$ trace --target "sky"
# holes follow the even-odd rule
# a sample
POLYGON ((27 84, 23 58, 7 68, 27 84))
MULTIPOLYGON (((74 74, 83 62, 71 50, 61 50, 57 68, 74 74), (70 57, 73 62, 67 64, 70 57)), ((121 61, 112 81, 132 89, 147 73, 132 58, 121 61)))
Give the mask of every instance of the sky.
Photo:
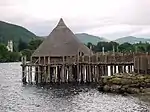
POLYGON ((67 26, 75 33, 86 33, 94 35, 101 37, 104 37, 110 40, 114 40, 114 39, 126 36, 133 36, 145 38, 150 38, 150 0, 0 0, 0 20, 3 21, 19 25, 24 27, 39 36, 45 36, 49 35, 52 30, 56 25, 60 18, 63 18, 67 26))

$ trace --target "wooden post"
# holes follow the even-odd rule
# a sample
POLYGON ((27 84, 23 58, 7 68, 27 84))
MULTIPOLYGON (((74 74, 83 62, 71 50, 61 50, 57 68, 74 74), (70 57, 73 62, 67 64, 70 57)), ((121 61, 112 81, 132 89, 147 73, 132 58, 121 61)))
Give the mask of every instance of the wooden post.
POLYGON ((100 81, 100 77, 102 76, 102 68, 100 64, 98 68, 99 70, 99 79, 100 81))
POLYGON ((69 65, 68 72, 68 81, 70 84, 73 80, 72 69, 72 65, 69 65))
POLYGON ((129 64, 128 67, 128 73, 131 73, 130 69, 131 70, 130 65, 129 64))
POLYGON ((89 82, 93 81, 92 80, 92 76, 91 69, 92 64, 91 66, 91 56, 89 56, 89 82))
POLYGON ((133 67, 134 66, 130 65, 130 71, 133 72, 133 67))
POLYGON ((114 74, 118 73, 116 71, 116 65, 114 65, 114 74))
POLYGON ((126 73, 127 73, 126 70, 126 65, 124 65, 123 68, 123 72, 126 73))
POLYGON ((120 65, 118 65, 118 73, 121 73, 120 65))
POLYGON ((89 65, 86 65, 86 82, 89 82, 89 65))
POLYGON ((38 83, 38 67, 35 67, 35 81, 37 85, 38 83))
POLYGON ((82 64, 80 67, 80 76, 81 74, 80 78, 80 82, 83 83, 84 81, 84 66, 82 64))
POLYGON ((86 80, 86 65, 83 65, 83 71, 82 69, 83 73, 82 72, 83 75, 83 81, 85 84, 86 80))
POLYGON ((41 83, 41 71, 40 62, 40 58, 39 56, 38 68, 38 84, 41 83))
POLYGON ((30 67, 29 66, 25 67, 27 68, 27 78, 28 82, 26 82, 30 84, 30 67))
POLYGON ((80 67, 79 62, 79 54, 78 52, 77 59, 77 82, 79 82, 80 76, 79 78, 80 72, 80 70, 79 65, 80 67))
POLYGON ((46 63, 46 57, 44 55, 44 63, 43 72, 42 77, 43 75, 43 83, 46 83, 47 77, 46 65, 45 67, 46 63))
POLYGON ((65 66, 65 82, 68 83, 68 68, 69 67, 65 66))
MULTIPOLYGON (((30 67, 30 84, 32 84, 32 79, 33 81, 32 77, 33 73, 32 75, 32 64, 30 67)), ((32 57, 31 55, 30 62, 31 64, 32 62, 32 57)))
POLYGON ((57 79, 56 82, 59 83, 60 83, 60 69, 58 65, 55 67, 57 68, 56 70, 57 74, 56 72, 57 75, 57 79))
POLYGON ((44 72, 44 66, 40 66, 40 69, 41 73, 40 71, 41 78, 41 82, 43 85, 44 81, 44 74, 45 70, 44 72))
POLYGON ((64 83, 65 81, 64 76, 65 72, 64 74, 65 69, 64 71, 65 67, 64 63, 65 65, 64 59, 64 55, 63 58, 63 63, 61 69, 61 82, 64 83))
POLYGON ((95 81, 98 82, 99 80, 99 74, 100 76, 99 71, 99 66, 97 64, 95 70, 96 68, 95 73, 96 71, 95 75, 96 73, 95 77, 95 81))
POLYGON ((77 65, 74 65, 73 68, 74 78, 74 82, 77 82, 77 65))
POLYGON ((106 75, 105 74, 105 65, 101 65, 102 72, 102 76, 106 75))
POLYGON ((105 75, 108 76, 108 66, 106 64, 104 68, 105 70, 105 75))
POLYGON ((96 66, 97 72, 96 71, 97 76, 96 74, 97 78, 97 82, 99 82, 100 78, 100 69, 99 65, 96 66))
POLYGON ((47 77, 47 70, 45 65, 44 64, 43 71, 43 83, 46 83, 47 77))
POLYGON ((56 83, 57 81, 57 67, 58 66, 54 65, 53 70, 54 77, 54 81, 52 82, 56 83))
POLYGON ((51 78, 50 75, 51 75, 50 72, 50 57, 49 55, 48 59, 47 72, 47 77, 46 82, 49 83, 50 83, 51 78))
POLYGON ((112 77, 113 73, 113 67, 114 66, 110 65, 110 74, 112 77))
POLYGON ((121 73, 123 73, 123 66, 121 64, 121 73))
POLYGON ((94 69, 92 68, 94 68, 92 64, 91 67, 91 82, 94 82, 93 77, 94 79, 94 69))
POLYGON ((26 57, 24 57, 26 56, 22 57, 22 80, 23 84, 26 84, 27 83, 26 78, 26 57))
POLYGON ((30 84, 32 84, 32 66, 30 66, 29 71, 30 69, 29 75, 30 73, 30 84))
POLYGON ((93 82, 96 82, 96 67, 97 66, 93 65, 93 82))

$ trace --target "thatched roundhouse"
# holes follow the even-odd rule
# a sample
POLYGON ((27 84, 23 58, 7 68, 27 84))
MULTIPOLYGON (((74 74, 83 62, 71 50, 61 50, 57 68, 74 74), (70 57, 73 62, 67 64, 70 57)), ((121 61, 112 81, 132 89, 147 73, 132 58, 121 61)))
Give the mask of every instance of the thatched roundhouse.
POLYGON ((105 54, 107 55, 101 54, 93 54, 91 50, 78 40, 78 39, 68 27, 67 27, 62 19, 61 18, 58 24, 53 30, 50 34, 43 42, 35 51, 32 55, 31 57, 31 61, 28 63, 26 63, 25 58, 22 58, 22 82, 25 83, 27 82, 32 83, 33 76, 34 77, 36 84, 47 83, 45 84, 58 83, 84 83, 97 82, 101 81, 101 76, 107 76, 108 74, 108 66, 110 66, 110 74, 112 75, 116 73, 117 73, 117 65, 118 67, 118 73, 127 73, 126 69, 128 65, 128 73, 131 73, 133 66, 133 56, 132 54, 130 59, 128 55, 117 55, 111 54, 113 55, 105 54), (32 77, 32 70, 35 73, 32 77))
POLYGON ((50 34, 43 42, 35 51, 32 55, 32 59, 34 63, 37 59, 38 59, 42 60, 39 62, 47 64, 50 56, 51 61, 54 60, 59 60, 63 58, 61 57, 72 57, 80 55, 88 55, 92 54, 91 50, 78 40, 78 39, 74 34, 65 24, 62 18, 61 18, 59 22, 55 28, 54 28, 50 34))

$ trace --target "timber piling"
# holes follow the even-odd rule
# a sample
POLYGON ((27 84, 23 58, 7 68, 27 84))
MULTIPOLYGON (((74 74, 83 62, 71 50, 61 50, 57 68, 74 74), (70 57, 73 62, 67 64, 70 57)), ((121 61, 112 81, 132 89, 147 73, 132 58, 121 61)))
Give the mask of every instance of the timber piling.
POLYGON ((132 71, 132 67, 134 64, 134 55, 136 55, 132 53, 124 55, 123 56, 118 53, 111 55, 113 54, 104 54, 106 55, 99 53, 101 54, 94 54, 90 56, 72 56, 52 57, 48 56, 42 57, 32 57, 31 61, 27 63, 26 58, 22 58, 22 81, 24 84, 27 83, 43 84, 56 83, 60 83, 58 84, 65 83, 89 83, 93 82, 96 83, 100 81, 101 77, 102 76, 115 75, 113 74, 120 73, 130 73, 134 71, 132 71), (117 60, 117 58, 126 58, 129 57, 131 58, 127 60, 124 59, 124 61, 117 60))

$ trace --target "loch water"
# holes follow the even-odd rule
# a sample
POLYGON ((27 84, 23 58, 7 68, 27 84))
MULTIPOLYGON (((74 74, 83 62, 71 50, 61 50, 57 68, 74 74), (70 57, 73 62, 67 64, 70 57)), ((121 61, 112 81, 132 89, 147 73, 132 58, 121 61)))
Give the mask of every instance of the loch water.
POLYGON ((136 97, 130 96, 125 96, 116 94, 104 93, 100 92, 95 88, 89 85, 82 85, 78 86, 72 85, 65 85, 49 86, 45 87, 32 85, 23 85, 21 81, 22 74, 21 73, 21 68, 20 63, 4 63, 0 64, 0 112, 150 112, 150 104, 147 102, 142 101, 136 97))

